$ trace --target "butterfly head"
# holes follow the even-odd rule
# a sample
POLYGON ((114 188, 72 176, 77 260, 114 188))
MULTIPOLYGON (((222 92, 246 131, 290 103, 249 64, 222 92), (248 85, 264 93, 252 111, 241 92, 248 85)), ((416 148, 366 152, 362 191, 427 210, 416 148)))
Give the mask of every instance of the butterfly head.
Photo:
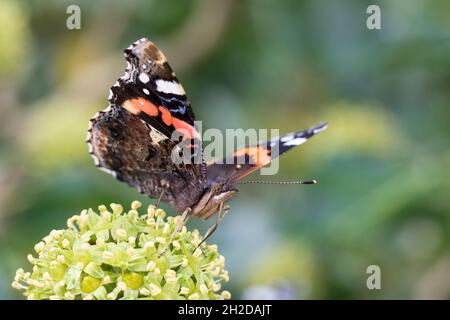
POLYGON ((209 183, 202 197, 193 210, 193 214, 205 220, 220 210, 225 207, 225 203, 233 197, 235 196, 238 191, 236 188, 225 179, 220 178, 215 181, 209 183))
POLYGON ((237 190, 234 186, 234 185, 229 182, 229 180, 221 177, 216 177, 216 179, 215 180, 210 182, 209 185, 209 191, 214 195, 218 195, 232 191, 237 192, 237 190))

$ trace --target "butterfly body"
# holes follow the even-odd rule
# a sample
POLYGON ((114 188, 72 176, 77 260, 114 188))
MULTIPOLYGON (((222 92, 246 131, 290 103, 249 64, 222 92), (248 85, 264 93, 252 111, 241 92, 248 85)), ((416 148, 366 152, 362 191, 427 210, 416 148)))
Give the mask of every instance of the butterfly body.
POLYGON ((204 160, 201 148, 195 149, 195 145, 201 145, 201 137, 194 127, 194 115, 184 90, 161 51, 150 41, 144 38, 133 44, 124 51, 127 63, 126 73, 111 88, 108 108, 99 112, 90 120, 87 139, 90 153, 94 159, 96 166, 131 186, 136 188, 144 195, 167 202, 178 212, 206 220, 218 212, 227 210, 226 202, 237 194, 235 186, 241 179, 265 165, 280 154, 304 142, 315 134, 325 129, 326 123, 309 129, 291 133, 253 146, 249 146, 232 154, 223 162, 214 162, 207 165, 204 160), (172 139, 173 132, 183 132, 181 139, 191 142, 193 154, 200 152, 200 162, 176 163, 171 157, 179 142, 172 139))

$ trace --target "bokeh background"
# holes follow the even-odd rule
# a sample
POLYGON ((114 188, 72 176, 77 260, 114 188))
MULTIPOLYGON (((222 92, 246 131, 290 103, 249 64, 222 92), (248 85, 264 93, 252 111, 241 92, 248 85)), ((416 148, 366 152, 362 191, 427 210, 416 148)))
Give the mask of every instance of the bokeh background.
MULTIPOLYGON (((95 168, 84 141, 89 117, 107 106, 108 89, 125 71, 122 49, 143 36, 150 38, 163 50, 185 87, 198 119, 202 119, 204 128, 278 128, 283 133, 310 126, 322 120, 330 120, 330 128, 300 148, 283 155, 277 180, 316 178, 320 184, 312 186, 241 185, 239 196, 232 200, 232 210, 210 241, 217 244, 225 257, 231 280, 225 287, 232 292, 234 298, 351 299, 450 298, 450 149, 450 2, 445 0, 333 1, 207 0, 187 1, 24 1, 2 0, 0 4, 0 299, 21 298, 10 285, 17 267, 31 268, 25 257, 37 242, 51 230, 64 227, 67 218, 85 208, 116 202, 128 205, 136 198, 146 204, 153 203, 130 188, 95 168), (366 29, 367 6, 373 2, 381 6, 382 30, 366 29), (81 7, 81 30, 68 30, 66 9, 72 3, 81 7), (366 268, 374 264, 381 267, 381 290, 368 290, 366 268)), ((209 224, 191 220, 188 227, 205 231, 209 224)))

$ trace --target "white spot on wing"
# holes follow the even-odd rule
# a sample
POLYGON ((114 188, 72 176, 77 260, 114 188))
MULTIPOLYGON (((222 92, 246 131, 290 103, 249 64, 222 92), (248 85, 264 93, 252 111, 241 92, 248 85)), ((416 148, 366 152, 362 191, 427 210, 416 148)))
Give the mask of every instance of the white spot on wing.
POLYGON ((149 82, 150 78, 149 77, 146 73, 140 73, 139 75, 139 79, 143 84, 144 82, 144 84, 149 82))
POLYGON ((145 94, 149 95, 150 93, 148 89, 144 88, 143 91, 145 94))
POLYGON ((292 134, 285 136, 280 139, 281 142, 286 142, 292 140, 294 137, 294 135, 292 134))
POLYGON ((296 138, 291 140, 284 143, 285 146, 294 146, 299 145, 305 142, 306 140, 307 142, 307 138, 303 138, 299 137, 300 138, 296 138))
POLYGON ((183 88, 178 82, 168 81, 160 79, 158 79, 157 81, 156 79, 157 90, 161 92, 167 93, 180 95, 184 95, 185 93, 184 89, 183 88))

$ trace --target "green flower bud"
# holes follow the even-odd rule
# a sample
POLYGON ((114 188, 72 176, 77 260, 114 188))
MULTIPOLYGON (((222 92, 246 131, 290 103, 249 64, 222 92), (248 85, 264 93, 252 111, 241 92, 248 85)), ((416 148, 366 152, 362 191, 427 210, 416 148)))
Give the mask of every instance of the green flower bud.
POLYGON ((62 279, 63 278, 67 268, 64 264, 58 263, 57 264, 49 266, 49 273, 51 277, 54 281, 58 281, 62 279))
POLYGON ((88 275, 89 276, 86 276, 82 279, 80 287, 82 292, 87 293, 91 293, 95 291, 100 285, 101 284, 101 280, 94 278, 88 275))
POLYGON ((129 288, 136 290, 141 288, 143 284, 143 276, 137 273, 133 272, 129 273, 128 273, 122 276, 122 280, 126 285, 129 288))

